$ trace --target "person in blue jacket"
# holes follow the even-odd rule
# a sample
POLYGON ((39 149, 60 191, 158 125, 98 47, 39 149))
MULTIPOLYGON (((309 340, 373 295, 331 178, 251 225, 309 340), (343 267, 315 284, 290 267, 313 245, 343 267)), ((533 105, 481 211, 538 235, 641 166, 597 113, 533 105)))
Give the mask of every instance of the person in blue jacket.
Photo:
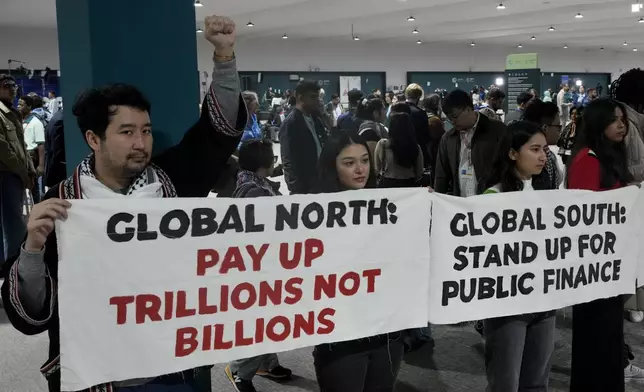
POLYGON ((244 130, 241 141, 238 147, 243 143, 250 140, 255 139, 262 139, 262 131, 261 126, 257 118, 257 113, 259 106, 258 96, 255 92, 251 91, 245 91, 241 93, 246 104, 249 115, 248 121, 244 130))

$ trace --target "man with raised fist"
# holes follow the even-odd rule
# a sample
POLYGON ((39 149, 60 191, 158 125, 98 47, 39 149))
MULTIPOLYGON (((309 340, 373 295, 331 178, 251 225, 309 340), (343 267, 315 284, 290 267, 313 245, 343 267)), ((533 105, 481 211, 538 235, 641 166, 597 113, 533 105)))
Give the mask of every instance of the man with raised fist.
MULTIPOLYGON (((29 218, 26 237, 19 254, 7 261, 2 296, 7 314, 14 327, 29 336, 47 331, 50 338, 49 361, 40 369, 47 379, 50 392, 59 392, 61 387, 60 372, 60 343, 56 293, 57 287, 58 254, 54 226, 56 219, 65 219, 70 205, 67 199, 140 197, 159 198, 186 197, 206 197, 231 154, 236 149, 247 120, 247 112, 240 94, 234 51, 235 39, 235 23, 227 17, 212 16, 205 19, 205 38, 214 45, 214 64, 213 81, 204 99, 200 116, 195 123, 185 134, 181 142, 158 156, 152 157, 153 135, 150 117, 150 103, 136 87, 123 84, 115 84, 89 90, 80 95, 72 110, 85 139, 92 151, 78 166, 71 177, 50 189, 42 202, 34 206, 29 218)), ((115 382, 93 387, 88 391, 123 392, 210 392, 210 370, 205 367, 157 377, 115 382)))

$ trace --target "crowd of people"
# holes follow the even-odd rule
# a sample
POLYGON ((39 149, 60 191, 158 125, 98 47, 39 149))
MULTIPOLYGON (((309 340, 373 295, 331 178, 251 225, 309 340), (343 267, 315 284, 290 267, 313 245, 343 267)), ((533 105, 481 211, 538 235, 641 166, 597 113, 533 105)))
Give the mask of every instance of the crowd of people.
MULTIPOLYGON (((60 391, 60 351, 56 293, 58 260, 54 221, 66 218, 71 199, 112 198, 127 196, 157 198, 204 197, 214 190, 221 197, 270 197, 285 194, 317 194, 373 188, 426 187, 431 191, 461 197, 521 191, 526 192, 563 188, 603 191, 641 183, 644 173, 644 71, 633 68, 611 84, 609 97, 579 96, 576 103, 547 93, 542 101, 534 90, 518 96, 516 111, 503 114, 504 92, 492 86, 483 96, 460 90, 426 96, 421 85, 409 84, 403 94, 349 91, 346 111, 335 94, 327 102, 318 83, 304 79, 275 106, 281 106, 277 132, 282 157, 275 156, 271 137, 257 119, 260 103, 257 93, 240 91, 234 51, 234 22, 222 16, 206 19, 205 37, 215 46, 213 82, 202 104, 200 116, 179 144, 156 156, 152 156, 151 104, 135 86, 116 84, 85 91, 71 108, 91 152, 66 178, 64 152, 60 156, 62 109, 52 115, 38 96, 23 96, 15 109, 16 83, 10 76, 0 75, 0 177, 3 248, 0 261, 5 279, 2 288, 3 305, 13 326, 27 335, 49 332, 49 359, 42 369, 51 391, 60 391), (25 226, 22 208, 26 188, 31 190, 35 203, 25 226), (288 189, 281 189, 273 177, 283 174, 288 189)), ((477 321, 475 327, 485 340, 485 365, 490 392, 547 391, 555 338, 555 310, 477 321)), ((644 371, 631 364, 632 355, 624 337, 624 299, 616 296, 574 306, 571 392, 624 392, 626 380, 644 381, 644 371)), ((313 351, 315 371, 321 392, 393 392, 404 353, 432 343, 431 326, 316 346, 313 351)), ((202 367, 158 377, 114 382, 92 389, 122 392, 201 392, 210 390, 210 367, 202 367)), ((233 361, 224 370, 237 392, 254 392, 254 375, 287 380, 293 372, 281 365, 276 353, 233 361)), ((626 314, 633 321, 643 321, 638 308, 626 314)))

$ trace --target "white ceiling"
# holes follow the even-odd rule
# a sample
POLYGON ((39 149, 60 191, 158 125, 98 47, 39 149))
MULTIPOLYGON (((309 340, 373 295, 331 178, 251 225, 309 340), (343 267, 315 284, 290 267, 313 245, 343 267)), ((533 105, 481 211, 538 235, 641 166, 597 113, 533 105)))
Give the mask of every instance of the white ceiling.
MULTIPOLYGON (((631 13, 631 3, 638 0, 504 0, 505 10, 496 10, 500 0, 201 0, 204 6, 196 9, 198 26, 206 15, 214 13, 233 17, 239 25, 239 36, 245 39, 280 39, 286 33, 290 39, 324 38, 334 40, 351 40, 351 28, 364 41, 415 42, 420 39, 424 42, 444 42, 467 46, 473 41, 484 44, 494 44, 512 47, 522 44, 525 52, 542 47, 559 48, 565 45, 571 48, 622 51, 632 51, 635 47, 644 53, 644 23, 638 23, 638 19, 644 18, 644 9, 638 13, 631 13), (415 22, 406 21, 411 14, 416 18, 415 22), (252 28, 245 26, 250 20, 256 25, 252 28), (584 17, 580 19, 574 17, 580 11, 584 17), (554 26, 557 31, 549 32, 549 26, 554 26), (418 29, 419 34, 412 34, 413 29, 418 29)), ((55 0, 0 0, 0 26, 55 28, 55 0)))

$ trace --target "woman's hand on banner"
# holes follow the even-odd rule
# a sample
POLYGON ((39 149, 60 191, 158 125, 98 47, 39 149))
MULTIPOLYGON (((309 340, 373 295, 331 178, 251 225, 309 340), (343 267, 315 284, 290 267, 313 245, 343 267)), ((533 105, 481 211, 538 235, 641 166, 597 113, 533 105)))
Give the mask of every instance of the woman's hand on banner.
POLYGON ((433 193, 434 191, 434 190, 431 186, 427 186, 427 189, 429 193, 433 193))
POLYGON ((56 198, 52 198, 35 205, 30 214, 27 226, 27 238, 24 247, 27 252, 38 252, 42 250, 48 236, 54 229, 56 219, 65 220, 67 217, 67 210, 72 206, 68 201, 56 198))

